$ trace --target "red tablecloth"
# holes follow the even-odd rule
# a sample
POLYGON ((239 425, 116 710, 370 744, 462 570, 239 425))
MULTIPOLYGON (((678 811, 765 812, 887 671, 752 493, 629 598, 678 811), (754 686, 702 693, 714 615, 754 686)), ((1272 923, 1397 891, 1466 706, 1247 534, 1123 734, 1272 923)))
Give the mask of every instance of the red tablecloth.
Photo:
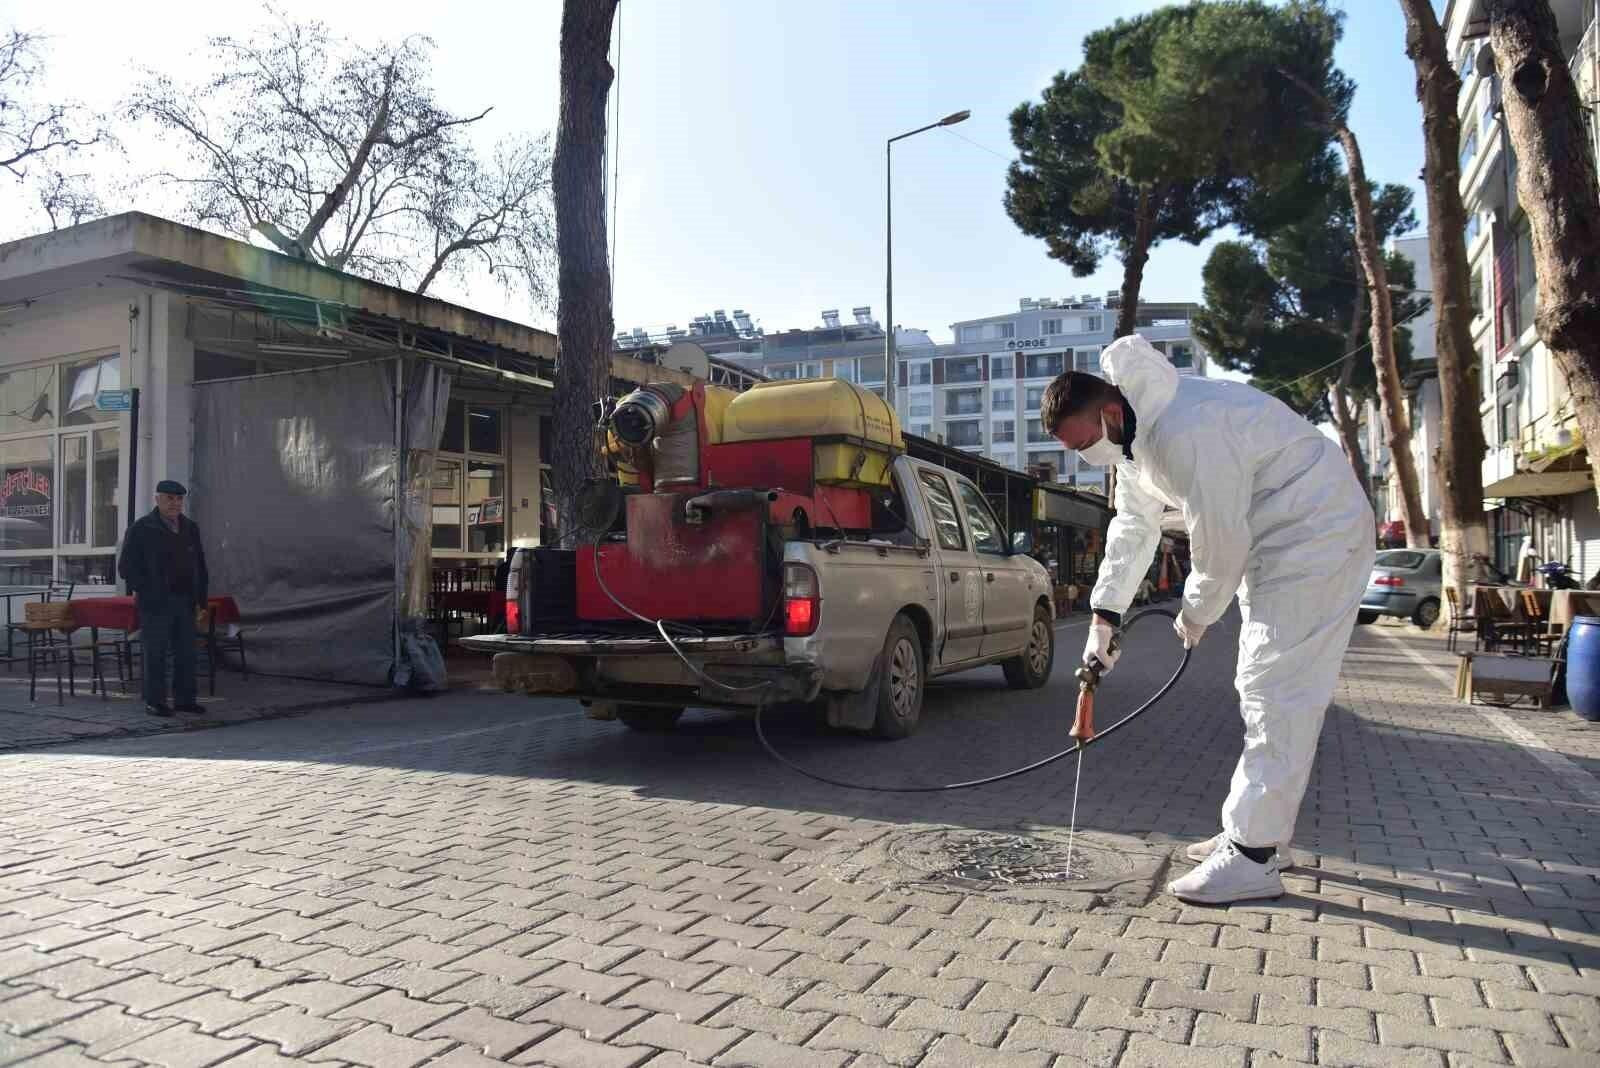
MULTIPOLYGON (((134 597, 127 596, 73 599, 71 603, 76 626, 128 631, 138 630, 137 610, 134 597)), ((207 599, 215 615, 215 621, 219 626, 240 621, 239 607, 231 596, 218 596, 207 599)))
POLYGON ((491 620, 504 615, 506 598, 503 591, 471 590, 459 590, 438 594, 438 605, 441 610, 488 616, 491 620))

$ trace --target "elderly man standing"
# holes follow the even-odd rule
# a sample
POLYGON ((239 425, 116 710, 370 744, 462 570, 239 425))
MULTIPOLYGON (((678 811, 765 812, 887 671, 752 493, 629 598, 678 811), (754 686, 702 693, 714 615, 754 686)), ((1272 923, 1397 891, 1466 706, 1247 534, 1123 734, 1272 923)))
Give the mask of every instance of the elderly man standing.
POLYGON ((187 489, 179 482, 164 479, 156 487, 156 509, 136 521, 127 531, 120 558, 119 571, 137 602, 144 652, 143 696, 149 715, 171 717, 174 708, 167 706, 167 667, 169 656, 173 661, 173 690, 177 711, 198 716, 202 711, 197 701, 197 612, 208 604, 208 573, 198 525, 183 514, 187 489))

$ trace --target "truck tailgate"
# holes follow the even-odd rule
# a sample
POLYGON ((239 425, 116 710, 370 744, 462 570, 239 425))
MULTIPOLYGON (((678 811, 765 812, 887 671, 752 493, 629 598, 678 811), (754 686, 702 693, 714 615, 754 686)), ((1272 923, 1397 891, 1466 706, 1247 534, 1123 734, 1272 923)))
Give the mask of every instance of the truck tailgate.
MULTIPOLYGON (((569 633, 551 632, 531 635, 479 635, 461 639, 461 645, 476 651, 488 653, 512 652, 572 656, 672 655, 672 650, 662 638, 643 635, 615 635, 575 632, 569 633)), ((759 652, 782 652, 783 640, 777 635, 743 634, 741 635, 673 636, 673 641, 685 655, 710 656, 759 652)))

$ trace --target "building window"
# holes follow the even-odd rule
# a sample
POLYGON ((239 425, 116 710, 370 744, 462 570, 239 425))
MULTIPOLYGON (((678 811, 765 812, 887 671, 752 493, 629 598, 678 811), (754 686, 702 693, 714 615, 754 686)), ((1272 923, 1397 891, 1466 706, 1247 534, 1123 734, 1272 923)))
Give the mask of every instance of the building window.
POLYGON ((945 381, 950 384, 965 383, 974 383, 982 380, 980 360, 976 355, 971 357, 951 358, 945 360, 945 381))
POLYGON ((1537 280, 1534 262, 1530 227, 1525 222, 1516 235, 1516 277, 1518 308, 1517 322, 1519 331, 1526 329, 1534 324, 1538 306, 1537 297, 1537 280))
POLYGON ((990 380, 1002 380, 1014 378, 1015 372, 1015 356, 1010 353, 990 355, 990 380))
POLYGON ((931 361, 922 361, 909 364, 907 373, 909 385, 927 385, 931 383, 931 361))
POLYGON ((799 377, 805 379, 817 379, 823 377, 822 361, 809 361, 799 365, 799 377))
POLYGON ((502 555, 506 545, 506 503, 505 412, 504 408, 452 400, 447 411, 445 430, 436 462, 432 496, 433 530, 431 545, 437 554, 502 555))
POLYGON ((1463 173, 1469 170, 1471 162, 1475 158, 1477 151, 1477 130, 1474 125, 1468 132, 1463 142, 1460 154, 1460 166, 1463 173))
POLYGON ((912 417, 931 417, 932 413, 931 397, 924 395, 911 398, 908 408, 908 414, 912 417))
POLYGON ((1013 420, 1001 420, 993 423, 992 438, 993 442, 997 444, 1011 443, 1015 442, 1015 424, 1013 420))
POLYGON ((1015 464, 1015 454, 1011 452, 993 452, 990 457, 994 462, 1003 466, 1014 468, 1015 464))
POLYGON ((1014 388, 1009 387, 993 388, 991 392, 991 409, 998 411, 1012 411, 1014 404, 1014 388))
POLYGON ((1063 353, 1037 353, 1027 354, 1025 358, 1025 378, 1053 378, 1062 373, 1063 367, 1063 353))
POLYGON ((1013 322, 1005 322, 1003 323, 993 324, 993 337, 1003 340, 1015 338, 1016 334, 1016 324, 1013 322))
POLYGON ((0 441, 0 580, 9 585, 37 586, 59 578, 85 585, 110 586, 117 582, 115 558, 124 525, 120 511, 120 432, 117 413, 99 411, 95 406, 96 393, 120 387, 120 359, 116 353, 84 360, 12 370, 0 377, 0 434, 9 435, 0 441))
POLYGON ((1036 387, 1026 387, 1025 392, 1025 410, 1029 412, 1035 412, 1039 410, 1046 387, 1040 386, 1036 387))
POLYGON ((1074 350, 1074 363, 1073 370, 1098 375, 1100 371, 1100 360, 1101 348, 1096 347, 1092 348, 1082 348, 1074 350))
POLYGON ((1185 343, 1173 343, 1170 348, 1170 356, 1171 362, 1175 368, 1184 369, 1194 368, 1194 360, 1192 347, 1185 343))
POLYGON ((767 367, 766 373, 772 380, 793 380, 797 378, 797 366, 792 364, 767 367))
POLYGON ((910 427, 909 432, 913 435, 926 438, 931 436, 931 426, 927 423, 913 423, 910 427))
POLYGON ((1478 212, 1469 212, 1464 231, 1465 242, 1469 250, 1480 232, 1480 217, 1478 212))
POLYGON ((975 343, 981 340, 981 327, 977 326, 964 326, 959 329, 959 339, 961 343, 975 343))
POLYGON ((856 382, 854 360, 833 360, 833 378, 848 382, 856 382))
POLYGON ((1063 334, 1062 319, 1058 318, 1049 318, 1041 320, 1041 327, 1040 332, 1041 336, 1051 336, 1063 334))
POLYGON ((982 426, 977 420, 946 423, 946 440, 947 444, 958 447, 980 447, 983 443, 982 426))
POLYGON ((981 389, 963 389, 961 390, 950 390, 945 393, 945 416, 953 416, 980 414, 983 409, 981 389))
POLYGON ((1100 332, 1103 328, 1103 316, 1099 315, 1084 316, 1081 321, 1083 325, 1083 332, 1096 333, 1100 332))
POLYGON ((1483 315, 1484 299, 1483 301, 1484 278, 1481 266, 1473 269, 1469 286, 1469 298, 1472 316, 1475 320, 1483 315))
MULTIPOLYGON (((886 358, 882 356, 863 357, 858 361, 856 381, 863 384, 879 384, 885 381, 886 358)), ((927 367, 926 362, 920 366, 927 367)))

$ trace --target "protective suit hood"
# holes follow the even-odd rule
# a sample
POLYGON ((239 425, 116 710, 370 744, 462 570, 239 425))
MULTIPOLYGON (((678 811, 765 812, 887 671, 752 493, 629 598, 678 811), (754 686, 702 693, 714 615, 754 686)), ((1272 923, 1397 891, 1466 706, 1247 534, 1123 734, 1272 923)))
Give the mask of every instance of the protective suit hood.
POLYGON ((1167 358, 1140 335, 1134 334, 1118 339, 1105 349, 1101 358, 1101 367, 1106 379, 1121 390, 1134 412, 1141 430, 1154 424, 1172 403, 1178 390, 1179 375, 1167 358))

